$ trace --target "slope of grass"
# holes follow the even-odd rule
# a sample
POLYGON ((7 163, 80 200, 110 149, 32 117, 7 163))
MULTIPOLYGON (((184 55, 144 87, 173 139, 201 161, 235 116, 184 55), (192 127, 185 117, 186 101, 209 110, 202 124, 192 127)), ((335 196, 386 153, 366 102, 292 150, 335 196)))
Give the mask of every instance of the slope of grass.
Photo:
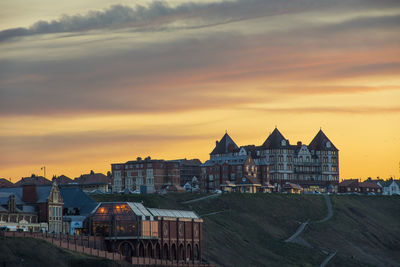
POLYGON ((366 196, 331 195, 334 211, 334 215, 331 220, 321 224, 312 223, 325 217, 327 210, 322 196, 314 195, 256 194, 224 194, 217 198, 183 205, 182 201, 200 197, 200 195, 186 194, 168 194, 163 196, 151 195, 112 195, 102 196, 100 201, 133 201, 142 202, 149 207, 183 209, 194 210, 204 219, 203 230, 203 257, 213 264, 224 266, 318 266, 326 256, 319 248, 338 252, 328 265, 333 266, 400 266, 400 197, 366 196), (305 248, 298 245, 282 242, 295 232, 300 223, 308 220, 311 222, 302 235, 315 249, 305 248))
POLYGON ((73 252, 59 248, 45 241, 31 238, 9 237, 0 237, 0 266, 7 267, 17 266, 36 267, 51 267, 55 266, 60 267, 80 266, 87 267, 127 267, 128 265, 123 262, 117 262, 101 258, 93 257, 78 253, 73 252))
POLYGON ((323 217, 327 211, 322 196, 308 196, 277 194, 224 194, 216 198, 188 204, 182 204, 183 201, 204 196, 189 194, 169 194, 165 195, 106 195, 94 198, 99 201, 131 201, 142 202, 149 207, 182 209, 193 210, 204 219, 203 230, 203 257, 212 263, 223 266, 314 266, 322 262, 325 255, 316 249, 305 248, 295 244, 286 243, 283 241, 296 231, 301 222, 311 219, 317 220, 323 217))
MULTIPOLYGON (((377 266, 400 266, 400 197, 378 196, 361 196, 335 195, 331 197, 335 214, 331 220, 323 224, 311 224, 305 234, 307 240, 317 246, 321 246, 338 252, 341 257, 361 262, 365 265, 369 264, 377 266)), ((331 266, 339 266, 333 260, 331 266)))

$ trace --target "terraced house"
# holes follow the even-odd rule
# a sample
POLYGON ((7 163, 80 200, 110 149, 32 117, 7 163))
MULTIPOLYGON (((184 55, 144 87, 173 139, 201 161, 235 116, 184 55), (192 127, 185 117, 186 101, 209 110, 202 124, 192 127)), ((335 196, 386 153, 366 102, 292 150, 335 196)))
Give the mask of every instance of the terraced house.
POLYGON ((288 182, 298 184, 306 191, 326 191, 337 192, 338 188, 339 174, 339 151, 321 129, 308 145, 299 142, 295 145, 291 145, 288 139, 287 140, 276 127, 261 146, 250 145, 239 147, 227 133, 223 136, 221 140, 216 142, 216 146, 210 154, 210 159, 202 165, 202 190, 207 191, 224 188, 226 183, 234 183, 239 184, 247 178, 251 177, 259 191, 264 191, 272 185, 276 190, 280 190, 288 182), (225 173, 224 170, 230 170, 225 173))

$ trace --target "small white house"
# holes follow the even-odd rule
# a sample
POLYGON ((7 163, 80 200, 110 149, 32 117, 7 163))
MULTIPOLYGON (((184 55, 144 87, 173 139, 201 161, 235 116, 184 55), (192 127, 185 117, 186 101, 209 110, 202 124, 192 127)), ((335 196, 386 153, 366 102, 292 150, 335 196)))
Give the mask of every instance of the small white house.
POLYGON ((400 180, 387 180, 389 181, 379 182, 379 183, 381 186, 383 195, 400 195, 400 180))

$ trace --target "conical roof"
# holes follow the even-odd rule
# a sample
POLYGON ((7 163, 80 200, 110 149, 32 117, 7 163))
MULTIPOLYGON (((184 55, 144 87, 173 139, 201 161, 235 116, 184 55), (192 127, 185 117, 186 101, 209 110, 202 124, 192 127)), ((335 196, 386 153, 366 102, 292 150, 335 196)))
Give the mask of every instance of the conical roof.
POLYGON ((265 141, 262 146, 263 148, 272 149, 277 149, 290 146, 289 145, 289 142, 280 132, 276 127, 274 130, 268 137, 265 141), (282 140, 284 140, 285 141, 283 145, 282 140))
POLYGON ((316 136, 314 138, 309 145, 309 149, 314 150, 332 150, 339 151, 324 133, 321 129, 320 129, 316 136))
POLYGON ((233 150, 238 149, 238 147, 234 141, 232 139, 226 132, 225 134, 219 142, 217 140, 215 148, 213 150, 210 154, 210 155, 225 154, 233 152, 233 150))

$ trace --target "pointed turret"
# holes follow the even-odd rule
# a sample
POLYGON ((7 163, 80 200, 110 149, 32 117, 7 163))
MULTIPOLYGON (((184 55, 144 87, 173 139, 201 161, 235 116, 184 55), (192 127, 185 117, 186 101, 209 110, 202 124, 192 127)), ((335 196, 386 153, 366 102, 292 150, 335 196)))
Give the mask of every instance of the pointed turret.
POLYGON ((289 140, 285 139, 285 138, 276 127, 274 130, 268 137, 263 144, 262 147, 268 149, 278 149, 284 147, 288 147, 289 145, 289 140))
POLYGON ((236 144, 228 134, 229 133, 225 133, 225 134, 220 141, 216 141, 216 145, 212 152, 211 151, 210 155, 215 155, 231 153, 236 149, 238 149, 238 147, 236 144))
POLYGON ((321 129, 320 129, 316 136, 314 138, 311 142, 308 147, 312 150, 326 150, 339 151, 324 133, 321 129))

